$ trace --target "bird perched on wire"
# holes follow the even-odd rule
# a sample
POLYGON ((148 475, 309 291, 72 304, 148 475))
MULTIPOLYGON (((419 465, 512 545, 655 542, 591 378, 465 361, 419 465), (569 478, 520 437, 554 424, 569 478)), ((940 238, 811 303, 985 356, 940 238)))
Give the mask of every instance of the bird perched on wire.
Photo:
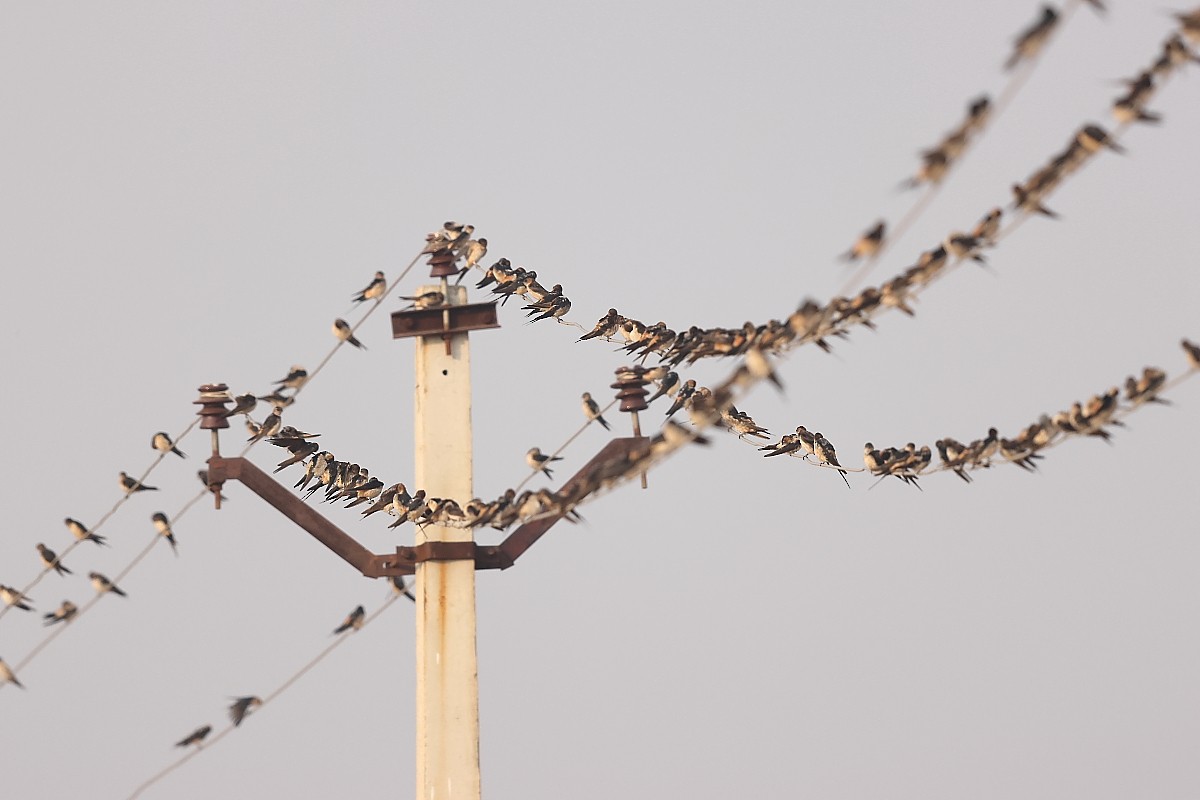
POLYGON ((234 406, 225 413, 225 417, 230 417, 239 414, 244 414, 248 416, 251 411, 253 411, 257 404, 257 397, 252 393, 248 393, 234 397, 234 406))
POLYGON ((0 657, 0 683, 6 682, 11 683, 20 688, 25 688, 20 682, 11 668, 0 657))
POLYGON ((220 486, 210 483, 207 469, 202 469, 197 471, 197 476, 200 482, 212 493, 218 496, 222 502, 226 501, 228 498, 220 492, 220 486))
POLYGON ((814 435, 814 452, 819 462, 830 466, 836 468, 849 489, 850 487, 847 476, 847 471, 843 469, 838 461, 835 450, 831 443, 817 431, 814 435))
POLYGON ((288 389, 297 390, 305 383, 308 377, 308 373, 304 367, 299 365, 293 365, 285 378, 274 382, 275 385, 282 389, 288 389))
POLYGON ((176 447, 167 433, 161 431, 154 434, 152 438, 152 448, 163 453, 173 453, 182 458, 187 456, 176 447))
POLYGON ((198 728, 174 745, 177 747, 185 747, 194 744, 200 747, 204 739, 208 736, 212 729, 212 725, 205 725, 198 728))
POLYGON ((41 561, 47 570, 52 570, 61 575, 73 574, 73 571, 65 567, 60 561, 56 553, 40 542, 36 546, 41 561))
POLYGON ((68 600, 64 600, 62 604, 55 611, 46 613, 43 616, 45 620, 43 624, 47 626, 55 624, 59 622, 68 622, 77 614, 78 610, 77 606, 68 600))
POLYGON ((552 479, 552 471, 546 466, 550 463, 561 461, 561 457, 543 454, 539 447, 533 447, 526 453, 526 463, 532 469, 539 470, 546 475, 546 477, 552 479))
POLYGON ((11 606, 22 610, 31 611, 34 608, 25 601, 32 602, 32 599, 16 588, 4 585, 0 585, 0 598, 7 606, 11 606))
POLYGON ((177 541, 172 531, 168 517, 163 512, 156 512, 151 518, 155 528, 169 543, 174 553, 177 555, 177 541))
POLYGON ((606 431, 611 429, 609 423, 602 417, 599 405, 587 391, 582 394, 582 408, 586 418, 590 420, 596 420, 606 431))
POLYGON ((365 345, 354 336, 351 326, 344 320, 339 318, 334 321, 332 328, 333 333, 337 339, 348 343, 357 348, 366 349, 365 345))
POLYGON ((372 280, 369 284, 352 298, 353 302, 358 303, 382 297, 386 289, 386 281, 384 271, 376 271, 372 280))
POLYGON ((282 427, 282 414, 284 410, 282 406, 276 405, 273 409, 272 413, 265 418, 259 427, 258 432, 252 435, 247 441, 250 442, 257 441, 262 439, 276 436, 282 427))
POLYGON ((1190 369, 1195 370, 1200 369, 1200 346, 1185 338, 1181 340, 1181 346, 1185 353, 1187 359, 1189 363, 1190 369))
POLYGON ((119 472, 119 481, 120 485, 126 494, 130 494, 143 491, 157 491, 159 487, 149 486, 123 472, 119 472))
POLYGON ((1005 70, 1011 70, 1022 61, 1032 58, 1037 55, 1048 40, 1053 32, 1059 20, 1059 16, 1056 10, 1050 5, 1044 5, 1039 18, 1015 38, 1013 52, 1004 65, 1005 70))
POLYGON ((351 629, 358 630, 362 628, 365 618, 365 610, 362 605, 358 605, 333 632, 335 635, 351 629))
POLYGON ((874 256, 879 251, 885 237, 887 223, 883 220, 879 220, 875 225, 861 235, 849 249, 840 256, 840 260, 849 263, 874 256))
POLYGON ((68 517, 63 521, 71 534, 76 540, 83 541, 91 541, 100 546, 104 546, 107 538, 91 532, 80 522, 74 519, 68 517))
POLYGON ((391 579, 391 584, 395 592, 409 598, 411 601, 416 602, 416 598, 405 583, 403 576, 393 576, 391 579))
POLYGON ((245 696, 236 698, 229 708, 229 715, 234 727, 239 726, 246 716, 254 709, 262 705, 262 699, 256 696, 245 696))
POLYGON ((486 255, 488 244, 486 238, 481 237, 478 239, 473 239, 468 241, 463 250, 464 266, 463 275, 472 268, 476 266, 481 259, 486 255))
POLYGON ((127 594, 108 578, 102 574, 97 572, 90 572, 89 577, 91 584, 98 594, 110 592, 122 597, 127 597, 127 594))

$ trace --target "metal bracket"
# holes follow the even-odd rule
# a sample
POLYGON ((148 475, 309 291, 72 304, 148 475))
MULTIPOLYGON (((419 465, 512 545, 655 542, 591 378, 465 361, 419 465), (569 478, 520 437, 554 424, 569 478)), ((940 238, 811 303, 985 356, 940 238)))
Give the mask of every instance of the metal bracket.
MULTIPOLYGON (((524 523, 498 545, 480 545, 474 542, 427 542, 419 545, 398 547, 394 555, 374 554, 248 460, 240 457, 227 459, 215 454, 208 462, 209 486, 218 492, 225 481, 237 480, 298 525, 365 576, 372 578, 414 575, 417 564, 427 561, 473 560, 477 569, 507 569, 565 514, 555 514, 524 523)), ((597 467, 645 445, 645 437, 625 437, 612 440, 561 488, 563 492, 570 493, 581 483, 587 480, 597 467)))

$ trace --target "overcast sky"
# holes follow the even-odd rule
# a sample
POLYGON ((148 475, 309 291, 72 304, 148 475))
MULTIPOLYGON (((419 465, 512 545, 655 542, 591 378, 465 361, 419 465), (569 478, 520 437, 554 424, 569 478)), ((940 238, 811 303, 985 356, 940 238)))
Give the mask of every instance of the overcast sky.
MULTIPOLYGON (((313 367, 335 342, 328 329, 378 268, 394 277, 443 219, 471 221, 491 251, 563 285, 587 327, 608 308, 682 329, 787 316, 805 296, 828 300, 848 275, 835 256, 877 218, 898 219, 916 198, 895 189, 980 92, 999 93, 1013 35, 1036 17, 1037 3, 885 3, 5 3, 0 16, 0 243, 5 442, 9 520, 0 542, 0 583, 21 586, 38 574, 36 543, 65 548, 64 516, 92 524, 120 497, 116 474, 149 465, 151 433, 188 425, 198 385, 213 380, 260 394, 295 363, 313 367)), ((1167 406, 1142 409, 1112 441, 1075 441, 1049 452, 1038 476, 1001 464, 967 485, 945 473, 922 480, 923 492, 857 475, 849 492, 835 474, 722 437, 653 471, 648 492, 630 485, 583 508, 585 526, 559 525, 513 569, 478 576, 483 788, 489 798, 1193 798, 1200 794, 1200 595, 1194 454, 1200 437, 1200 390, 1188 381, 1167 406)), ((915 319, 890 314, 827 354, 802 347, 780 366, 786 397, 763 387, 741 405, 774 433, 820 429, 856 467, 862 447, 1008 434, 1151 365, 1181 372, 1180 336, 1200 338, 1194 233, 1200 200, 1200 76, 1194 67, 1154 100, 1165 123, 1128 132, 1125 157, 1104 153, 1049 200, 1062 220, 1032 219, 988 256, 994 271, 964 266, 923 296, 915 319)), ((107 596, 18 675, 28 690, 0 690, 0 748, 5 796, 120 798, 183 752, 171 745, 202 723, 222 727, 229 696, 269 693, 320 650, 353 606, 379 607, 389 590, 360 576, 237 484, 222 511, 199 505, 178 522, 179 558, 160 546, 121 583, 129 598, 107 596)), ((146 798, 413 796, 413 607, 398 602, 260 714, 146 794, 146 798)), ((1091 120, 1106 125, 1117 79, 1149 66, 1173 23, 1157 3, 1112 1, 1110 14, 1075 13, 1017 98, 875 275, 896 275, 951 230, 968 228, 1091 120)), ((525 477, 524 451, 555 448, 580 425, 579 393, 607 398, 620 355, 550 321, 527 327, 510 302, 497 329, 472 336, 477 493, 492 497, 525 477)), ((390 340, 391 300, 359 330, 367 352, 343 348, 285 418, 391 483, 412 476, 412 342, 390 340)), ((13 610, 0 621, 0 658, 13 665, 42 640, 41 613, 92 597, 87 571, 118 572, 154 535, 150 514, 178 510, 194 493, 209 443, 196 432, 152 474, 159 492, 133 497, 103 529, 113 547, 81 546, 33 591, 37 614, 13 610)), ((325 506, 330 517, 379 553, 412 539, 349 513, 325 506)), ((594 425, 568 451, 560 475, 570 475, 607 441, 594 425)), ((690 376, 717 383, 730 364, 702 364, 690 376)))

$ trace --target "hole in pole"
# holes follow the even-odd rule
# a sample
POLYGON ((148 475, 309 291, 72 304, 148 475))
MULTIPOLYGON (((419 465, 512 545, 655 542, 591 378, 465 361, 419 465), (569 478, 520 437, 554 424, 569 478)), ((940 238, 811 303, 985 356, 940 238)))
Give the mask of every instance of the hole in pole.
POLYGON ((448 374, 448 370, 444 369, 442 371, 442 375, 445 376, 449 375, 448 374))

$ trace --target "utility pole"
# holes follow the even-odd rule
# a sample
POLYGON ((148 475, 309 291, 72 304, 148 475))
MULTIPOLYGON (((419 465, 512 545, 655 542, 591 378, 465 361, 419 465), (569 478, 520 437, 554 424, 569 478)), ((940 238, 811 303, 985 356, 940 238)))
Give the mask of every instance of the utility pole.
MULTIPOLYGON (((417 797, 421 800, 478 800, 480 794, 479 727, 476 634, 475 562, 466 560, 430 560, 416 567, 416 767, 417 797)), ((417 337, 415 364, 415 483, 431 497, 468 498, 473 496, 470 358, 467 332, 417 337)), ((472 529, 427 525, 417 529, 415 543, 472 541, 472 529)), ((448 287, 444 276, 440 286, 422 287, 417 292, 442 291, 448 305, 459 306, 466 304, 466 287, 448 287)))

